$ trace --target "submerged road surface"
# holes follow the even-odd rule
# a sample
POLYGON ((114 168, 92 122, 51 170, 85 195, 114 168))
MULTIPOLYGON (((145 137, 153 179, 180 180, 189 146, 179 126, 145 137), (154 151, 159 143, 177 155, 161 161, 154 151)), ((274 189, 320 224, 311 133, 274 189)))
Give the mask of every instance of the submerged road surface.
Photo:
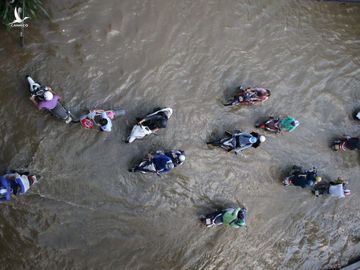
POLYGON ((329 149, 331 139, 344 134, 359 136, 360 126, 350 119, 353 109, 360 105, 360 5, 310 1, 280 0, 257 1, 213 0, 186 1, 166 0, 72 1, 49 1, 52 20, 28 20, 24 50, 18 46, 18 32, 13 29, 9 32, 1 28, 0 53, 1 116, 1 169, 27 167, 43 177, 29 194, 2 205, 0 213, 0 269, 165 269, 330 269, 345 265, 360 256, 360 203, 359 154, 354 152, 335 153, 329 149), (77 113, 88 108, 124 108, 128 114, 113 121, 113 132, 109 134, 83 129, 78 125, 66 125, 43 112, 38 112, 29 101, 25 77, 26 73, 52 87, 62 98, 65 104, 77 113), (234 128, 251 131, 258 118, 288 112, 302 123, 293 133, 280 136, 269 135, 267 141, 257 149, 251 149, 238 156, 207 146, 206 141, 234 128), (280 182, 286 171, 293 164, 309 167, 316 166, 324 179, 330 181, 341 175, 348 180, 353 195, 343 200, 324 197, 316 198, 307 191, 294 187, 283 187, 280 182), (158 149, 184 149, 188 155, 185 164, 163 177, 130 173, 128 169, 149 152, 158 149), (159 106, 170 106, 175 110, 166 130, 130 145, 124 143, 137 116, 142 116, 159 106), (222 227, 208 229, 199 223, 198 217, 217 208, 235 204, 244 205, 248 208, 248 227, 239 230, 222 227), (239 83, 252 84, 272 89, 272 96, 265 104, 256 107, 229 108, 222 106, 222 102, 239 83))

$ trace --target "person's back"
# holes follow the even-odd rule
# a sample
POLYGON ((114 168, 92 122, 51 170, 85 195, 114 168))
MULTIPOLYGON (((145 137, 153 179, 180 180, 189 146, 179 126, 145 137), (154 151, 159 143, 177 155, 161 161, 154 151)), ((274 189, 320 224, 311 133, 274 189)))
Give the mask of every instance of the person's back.
POLYGON ((99 123, 101 131, 107 132, 111 132, 112 128, 112 122, 111 120, 106 113, 107 112, 101 112, 100 117, 99 123))
POLYGON ((165 113, 163 111, 152 116, 148 119, 146 119, 143 123, 142 121, 142 125, 147 126, 151 131, 163 128, 166 128, 168 119, 165 113))
POLYGON ((299 186, 303 188, 310 187, 314 186, 314 185, 316 182, 316 173, 312 172, 307 172, 303 173, 296 173, 292 179, 291 178, 291 183, 296 186, 299 186))
POLYGON ((255 148, 259 146, 260 144, 260 142, 258 138, 252 135, 256 133, 251 134, 247 133, 234 132, 233 138, 234 142, 234 150, 236 154, 237 154, 243 150, 244 150, 255 145, 255 148), (255 143, 259 142, 258 143, 258 144, 255 143))
POLYGON ((360 150, 360 138, 352 137, 351 137, 347 139, 345 143, 345 147, 350 150, 356 150, 354 149, 360 150))
POLYGON ((223 224, 236 228, 241 228, 239 227, 245 226, 246 210, 245 208, 229 208, 224 211, 226 211, 223 216, 223 224))
POLYGON ((286 131, 289 132, 293 131, 299 124, 299 122, 292 117, 288 116, 282 119, 281 120, 281 129, 286 131))
POLYGON ((45 99, 38 102, 37 105, 38 109, 40 110, 44 109, 46 110, 50 110, 54 109, 57 105, 58 104, 59 96, 55 95, 54 95, 49 91, 45 91, 45 99), (50 94, 48 95, 46 95, 46 94, 50 94))
POLYGON ((154 163, 156 170, 160 173, 164 173, 170 171, 170 169, 168 165, 169 163, 173 163, 172 162, 171 158, 166 155, 161 153, 155 153, 155 154, 152 158, 152 162, 154 163))
POLYGON ((332 196, 339 198, 344 198, 345 196, 343 184, 338 184, 336 185, 330 185, 329 190, 329 194, 332 196))

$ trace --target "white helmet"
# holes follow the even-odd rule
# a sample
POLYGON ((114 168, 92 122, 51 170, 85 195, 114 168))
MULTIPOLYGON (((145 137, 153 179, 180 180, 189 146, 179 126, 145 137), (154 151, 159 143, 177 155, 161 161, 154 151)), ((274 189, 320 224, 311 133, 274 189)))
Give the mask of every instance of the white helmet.
POLYGON ((45 91, 44 95, 44 99, 47 101, 49 101, 53 99, 53 94, 49 91, 45 91))
POLYGON ((259 137, 259 139, 261 143, 266 141, 266 137, 262 135, 259 137))
POLYGON ((185 155, 182 154, 178 156, 178 157, 180 161, 180 162, 184 162, 186 158, 185 155))

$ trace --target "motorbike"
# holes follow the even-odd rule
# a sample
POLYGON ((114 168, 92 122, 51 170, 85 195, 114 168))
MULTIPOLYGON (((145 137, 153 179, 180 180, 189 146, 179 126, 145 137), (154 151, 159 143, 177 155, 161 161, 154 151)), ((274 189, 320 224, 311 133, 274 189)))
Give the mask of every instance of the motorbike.
POLYGON ((237 130, 233 132, 235 133, 231 133, 227 131, 226 130, 224 137, 220 139, 213 141, 207 142, 208 145, 219 147, 229 152, 233 150, 235 150, 235 154, 244 150, 252 146, 255 142, 251 141, 253 137, 252 135, 237 130))
POLYGON ((168 169, 171 170, 175 167, 182 164, 183 162, 175 155, 181 151, 182 156, 184 152, 181 150, 174 150, 168 152, 158 151, 152 153, 141 161, 140 164, 129 170, 131 172, 140 172, 145 174, 146 173, 155 173, 159 175, 162 173, 157 170, 157 169, 153 161, 153 155, 158 154, 167 156, 168 160, 168 161, 166 165, 170 165, 168 169))
POLYGON ((220 210, 222 211, 217 211, 213 213, 212 213, 200 218, 200 220, 205 226, 209 228, 211 227, 218 226, 223 224, 223 217, 226 212, 225 210, 220 210))
POLYGON ((149 159, 144 159, 144 160, 140 162, 140 164, 131 169, 130 172, 140 172, 144 174, 147 173, 157 173, 157 171, 154 163, 149 159))
MULTIPOLYGON (((317 175, 317 170, 314 166, 312 169, 306 170, 299 166, 293 166, 289 174, 289 176, 285 177, 283 181, 282 182, 284 186, 292 185, 292 182, 300 178, 298 177, 303 177, 304 181, 310 175, 318 176, 317 175)), ((313 184, 315 185, 316 183, 314 182, 313 184)))
POLYGON ((251 105, 260 104, 267 100, 271 93, 269 89, 261 88, 247 88, 245 89, 241 86, 237 88, 238 93, 230 100, 226 103, 225 102, 224 106, 249 105, 251 105), (257 101, 252 99, 257 98, 257 101), (267 94, 262 94, 265 93, 267 94))
MULTIPOLYGON (((35 96, 35 98, 37 102, 45 100, 44 99, 44 93, 50 89, 46 86, 42 85, 38 82, 33 79, 28 75, 26 78, 29 84, 29 91, 32 96, 35 96)), ((50 111, 51 114, 60 119, 65 121, 66 125, 67 124, 71 122, 78 122, 75 118, 68 109, 67 109, 59 102, 58 102, 55 108, 51 110, 50 111)))
POLYGON ((333 141, 332 146, 331 146, 334 151, 338 151, 355 150, 360 150, 360 138, 352 137, 347 136, 347 137, 336 139, 333 141))
MULTIPOLYGON (((212 213, 205 216, 200 217, 200 221, 208 228, 218 226, 223 224, 223 217, 225 213, 229 210, 234 210, 234 208, 228 208, 228 209, 217 211, 212 213)), ((238 216, 240 215, 242 219, 246 220, 247 210, 246 208, 242 208, 238 216)))
MULTIPOLYGON (((141 139, 145 137, 147 135, 154 133, 148 126, 138 123, 132 128, 130 135, 127 140, 127 143, 131 143, 137 139, 141 139)), ((152 121, 159 120, 159 118, 164 118, 165 116, 168 120, 170 118, 173 112, 174 111, 170 108, 165 108, 158 110, 153 113, 149 114, 144 118, 140 121, 148 122, 148 123, 152 121)))
POLYGON ((265 130, 276 134, 281 132, 281 121, 280 117, 270 117, 269 119, 263 122, 259 123, 254 126, 257 128, 263 129, 265 130))
POLYGON ((106 110, 108 111, 95 109, 94 110, 90 110, 88 114, 82 115, 80 118, 80 122, 82 126, 88 129, 92 129, 94 122, 96 125, 96 121, 94 120, 97 115, 100 115, 101 112, 105 112, 108 117, 112 120, 119 116, 121 116, 125 115, 126 111, 121 109, 117 110, 106 110))

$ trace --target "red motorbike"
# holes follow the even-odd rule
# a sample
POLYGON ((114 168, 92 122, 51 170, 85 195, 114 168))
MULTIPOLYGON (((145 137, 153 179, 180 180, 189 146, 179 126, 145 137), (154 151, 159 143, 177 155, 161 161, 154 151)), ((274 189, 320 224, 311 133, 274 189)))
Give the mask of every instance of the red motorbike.
POLYGON ((280 133, 281 131, 281 118, 279 117, 270 117, 269 119, 263 122, 256 124, 255 127, 258 128, 266 130, 273 133, 280 133))
POLYGON ((248 105, 260 104, 267 100, 270 96, 272 92, 268 89, 257 87, 253 88, 253 87, 242 88, 242 86, 237 87, 237 92, 233 98, 233 99, 224 104, 224 106, 248 105))

